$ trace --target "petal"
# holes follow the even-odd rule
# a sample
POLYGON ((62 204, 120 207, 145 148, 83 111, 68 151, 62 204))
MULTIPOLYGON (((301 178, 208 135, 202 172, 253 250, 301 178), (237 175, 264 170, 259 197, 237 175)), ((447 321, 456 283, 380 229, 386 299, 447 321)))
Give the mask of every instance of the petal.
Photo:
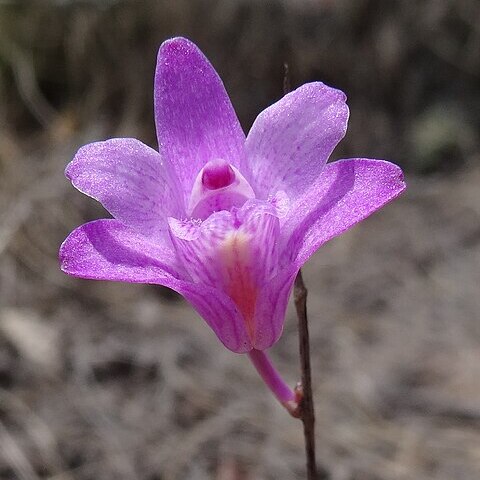
POLYGON ((286 268, 272 279, 265 283, 258 296, 255 312, 256 335, 254 340, 253 347, 258 350, 264 350, 272 346, 279 338, 282 332, 285 318, 286 309, 298 269, 295 265, 286 268))
POLYGON ((106 209, 116 218, 126 224, 137 229, 147 236, 158 236, 167 230, 166 217, 170 215, 183 215, 184 209, 171 172, 166 168, 157 152, 135 139, 118 138, 100 142, 92 143, 81 148, 66 169, 66 175, 77 189, 101 202, 106 209))
POLYGON ((206 221, 192 220, 180 220, 172 218, 168 219, 170 227, 172 242, 176 248, 177 255, 194 282, 222 288, 224 287, 224 281, 222 249, 227 237, 234 231, 234 218, 230 212, 221 211, 213 214, 206 221))
POLYGON ((159 49, 155 79, 154 95, 155 103, 155 117, 160 154, 173 166, 182 185, 186 202, 198 172, 210 160, 220 158, 238 167, 243 154, 243 148, 245 137, 234 110, 221 80, 213 67, 196 45, 184 38, 173 38, 163 43, 159 49))
POLYGON ((225 346, 235 352, 245 352, 251 350, 251 343, 245 331, 241 314, 228 296, 214 288, 193 284, 176 260, 175 254, 170 247, 154 244, 144 237, 116 220, 109 219, 91 222, 78 227, 64 242, 60 249, 60 261, 62 270, 68 274, 83 278, 163 285, 176 291, 186 298, 214 331, 225 346))
POLYGON ((250 267, 257 284, 260 285, 266 282, 276 274, 278 270, 279 245, 278 240, 280 236, 280 222, 275 208, 272 204, 255 200, 249 200, 237 214, 237 219, 243 222, 239 230, 242 234, 250 235, 250 267))
POLYGON ((287 244, 283 258, 293 262, 300 266, 325 242, 342 233, 380 208, 401 194, 406 187, 401 169, 396 165, 386 161, 359 158, 342 160, 327 164, 319 178, 291 208, 281 232, 287 244))
POLYGON ((246 353, 252 349, 251 341, 248 335, 243 321, 243 317, 234 303, 225 293, 219 290, 208 286, 190 283, 181 282, 181 284, 170 287, 185 297, 215 333, 221 342, 230 350, 236 353, 246 353))
POLYGON ((264 199, 280 190, 285 191, 288 197, 294 200, 317 178, 334 148, 345 135, 349 113, 344 93, 318 82, 306 84, 286 95, 280 100, 262 112, 255 121, 248 135, 245 146, 246 152, 246 174, 258 196, 264 199))
POLYGON ((255 310, 259 293, 266 282, 275 275, 278 267, 278 252, 279 220, 272 212, 273 208, 270 204, 258 205, 253 201, 237 212, 232 213, 224 211, 215 213, 203 222, 182 222, 175 219, 169 219, 172 235, 172 240, 177 250, 177 254, 184 264, 185 270, 189 272, 193 281, 222 290, 233 300, 242 314, 249 337, 254 341, 256 337, 255 310))
POLYGON ((157 283, 163 285, 162 281, 174 278, 188 279, 188 275, 177 261, 171 244, 165 246, 153 243, 147 238, 114 219, 103 219, 87 223, 79 227, 70 234, 60 247, 60 259, 61 269, 67 274, 83 278, 120 281, 134 283, 157 283))

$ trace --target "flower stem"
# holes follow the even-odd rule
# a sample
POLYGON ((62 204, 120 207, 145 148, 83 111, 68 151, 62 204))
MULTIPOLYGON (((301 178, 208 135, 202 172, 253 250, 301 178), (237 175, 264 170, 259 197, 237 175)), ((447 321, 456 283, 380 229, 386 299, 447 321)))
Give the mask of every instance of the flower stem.
POLYGON ((299 412, 298 405, 299 405, 297 393, 287 385, 273 365, 265 352, 259 350, 253 349, 248 354, 254 366, 266 384, 275 396, 291 415, 297 418, 299 417, 299 412))
POLYGON ((296 389, 302 391, 296 393, 301 397, 299 408, 301 413, 300 417, 303 422, 307 465, 307 480, 318 480, 318 475, 315 454, 315 433, 314 426, 315 420, 311 376, 309 335, 308 326, 306 301, 307 297, 307 290, 304 284, 301 270, 298 271, 294 286, 294 300, 298 318, 299 344, 301 367, 301 385, 296 389))

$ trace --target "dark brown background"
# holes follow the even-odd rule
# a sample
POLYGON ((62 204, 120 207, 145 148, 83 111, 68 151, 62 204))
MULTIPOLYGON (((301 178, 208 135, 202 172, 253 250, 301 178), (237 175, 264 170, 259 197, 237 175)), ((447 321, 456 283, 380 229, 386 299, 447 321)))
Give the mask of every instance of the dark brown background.
MULTIPOLYGON (((143 2, 112 1, 4 2, 0 3, 0 479, 46 480, 304 479, 301 427, 276 404, 244 357, 227 352, 189 306, 171 292, 155 287, 84 281, 65 277, 58 269, 57 252, 60 242, 77 224, 105 215, 101 207, 74 190, 63 176, 63 168, 81 144, 114 136, 135 136, 155 147, 152 113, 152 78, 158 45, 169 36, 182 34, 197 42, 220 72, 246 131, 260 111, 282 95, 283 63, 289 62, 293 86, 318 79, 347 92, 352 113, 348 135, 333 157, 362 156, 391 159, 407 170, 408 193, 370 219, 321 249, 305 269, 310 309, 319 457, 331 480, 438 479, 476 480, 480 475, 480 179, 479 150, 480 4, 474 0, 385 1, 381 0, 301 0, 153 1, 143 2)), ((292 385, 298 377, 295 319, 290 309, 283 337, 271 354, 292 385)))

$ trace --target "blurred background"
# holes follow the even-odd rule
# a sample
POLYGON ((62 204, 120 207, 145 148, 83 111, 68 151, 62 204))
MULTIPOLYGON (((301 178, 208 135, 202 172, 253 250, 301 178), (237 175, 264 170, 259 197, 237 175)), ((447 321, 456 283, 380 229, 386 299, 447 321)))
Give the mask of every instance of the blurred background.
MULTIPOLYGON (((106 215, 99 205, 73 189, 62 172, 80 145, 114 136, 136 137, 156 147, 151 100, 157 46, 169 36, 185 35, 199 45, 220 73, 246 132, 259 112, 282 96, 285 61, 290 65, 292 87, 317 79, 347 92, 351 114, 349 132, 332 157, 364 156, 389 159, 401 165, 407 173, 408 193, 360 225, 322 248, 303 271, 308 288, 319 456, 325 477, 333 480, 436 479, 477 480, 480 476, 480 3, 476 0, 292 0, 8 1, 0 1, 0 479, 39 480, 175 480, 281 480, 305 478, 301 424, 287 415, 264 387, 246 357, 227 352, 189 306, 175 294, 159 287, 87 281, 67 277, 58 270, 57 247, 76 225, 106 215)), ((271 352, 274 360, 293 386, 299 375, 295 315, 290 307, 283 337, 271 352)))

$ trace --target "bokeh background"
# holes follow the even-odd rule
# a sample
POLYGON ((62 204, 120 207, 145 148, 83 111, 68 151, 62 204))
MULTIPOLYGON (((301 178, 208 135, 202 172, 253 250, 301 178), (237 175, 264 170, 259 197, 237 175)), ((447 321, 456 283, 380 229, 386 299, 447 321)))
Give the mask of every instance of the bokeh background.
MULTIPOLYGON (((159 287, 98 282, 67 278, 58 270, 58 245, 77 224, 106 215, 99 205, 74 190, 63 176, 64 167, 81 144, 114 136, 134 136, 155 147, 152 107, 152 82, 158 45, 169 36, 186 35, 202 48, 222 76, 246 132, 259 112, 282 96, 285 61, 290 65, 292 86, 319 79, 348 93, 351 112, 349 132, 332 157, 364 156, 394 160, 407 171, 408 193, 318 252, 304 270, 309 300, 319 456, 324 478, 335 480, 443 479, 472 480, 480 479, 480 3, 476 0, 309 0, 7 1, 0 2, 0 479, 11 480, 175 480, 281 480, 305 478, 301 423, 287 416, 258 378, 247 358, 226 351, 188 305, 174 293, 159 287)), ((275 362, 293 385, 299 376, 295 315, 290 307, 283 337, 271 352, 275 362)))

